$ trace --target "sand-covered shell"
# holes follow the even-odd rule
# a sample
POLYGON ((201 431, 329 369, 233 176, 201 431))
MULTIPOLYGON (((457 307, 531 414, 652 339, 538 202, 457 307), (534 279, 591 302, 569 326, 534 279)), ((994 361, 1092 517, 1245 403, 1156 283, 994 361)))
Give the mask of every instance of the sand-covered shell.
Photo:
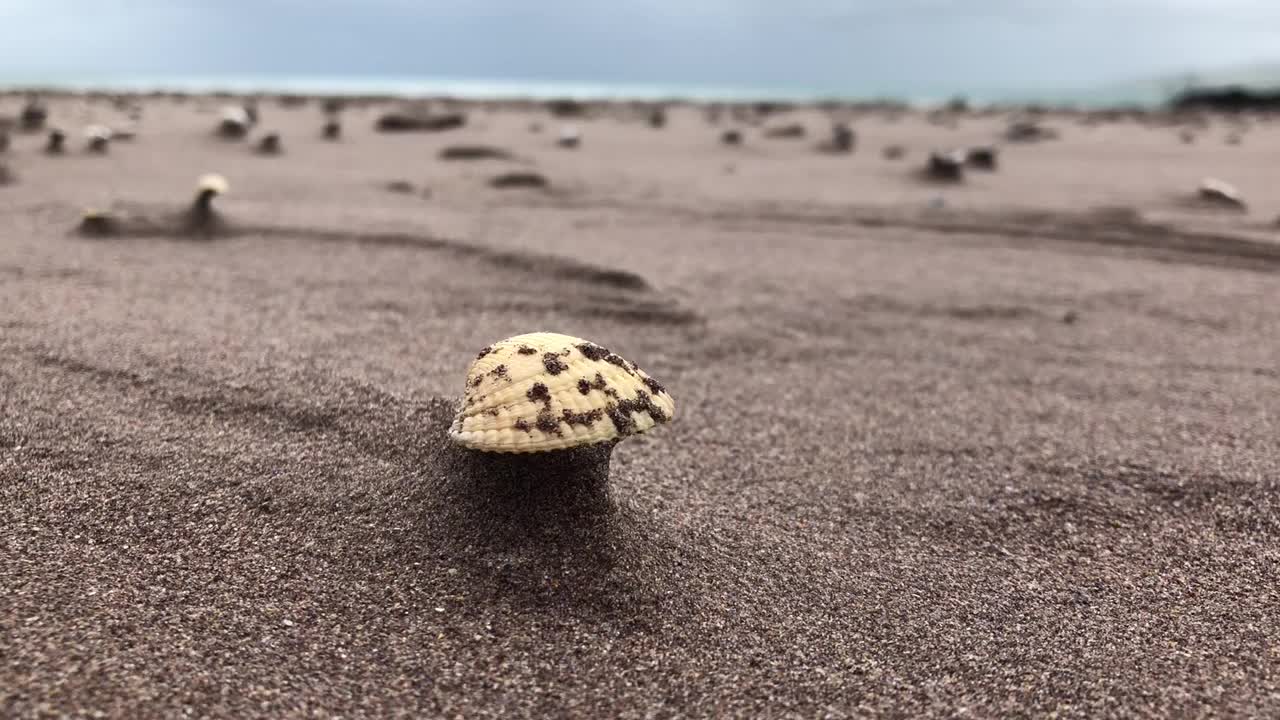
POLYGON ((674 400, 659 383, 631 362, 600 346, 580 338, 552 333, 533 333, 508 338, 483 349, 468 371, 465 393, 449 433, 454 441, 470 449, 494 452, 523 453, 557 450, 609 441, 639 433, 671 420, 674 415, 674 400))

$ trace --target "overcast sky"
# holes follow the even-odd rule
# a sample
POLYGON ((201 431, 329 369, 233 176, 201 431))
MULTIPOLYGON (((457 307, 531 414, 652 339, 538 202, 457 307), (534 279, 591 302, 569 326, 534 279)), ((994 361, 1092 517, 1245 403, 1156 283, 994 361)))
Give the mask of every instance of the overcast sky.
POLYGON ((1076 88, 1191 69, 1280 60, 1280 0, 607 0, 64 0, 0 0, 0 72, 16 75, 206 74, 253 73, 374 74, 470 78, 819 88, 852 92, 934 93, 989 89, 1076 88))

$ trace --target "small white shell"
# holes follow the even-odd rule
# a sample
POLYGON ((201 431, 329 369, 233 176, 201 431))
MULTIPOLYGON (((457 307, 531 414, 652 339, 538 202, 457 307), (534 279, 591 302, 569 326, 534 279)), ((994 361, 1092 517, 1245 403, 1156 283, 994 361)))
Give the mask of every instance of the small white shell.
POLYGON ((661 385, 630 362, 604 348, 580 338, 552 333, 532 333, 509 338, 484 349, 469 369, 462 405, 448 433, 453 441, 468 448, 492 452, 523 453, 556 450, 609 441, 645 431, 674 417, 674 401, 661 385))
POLYGON ((229 184, 223 176, 211 173, 203 175, 198 179, 197 190, 200 192, 210 192, 221 195, 229 192, 229 184))
POLYGON ((99 139, 108 141, 113 137, 113 133, 112 129, 104 125, 94 124, 86 127, 85 132, 86 139, 93 140, 99 139))
POLYGON ((1245 202, 1240 192, 1232 185, 1224 181, 1214 178, 1208 177, 1203 179, 1199 186, 1198 192, 1203 199, 1220 203, 1244 206, 1245 202))

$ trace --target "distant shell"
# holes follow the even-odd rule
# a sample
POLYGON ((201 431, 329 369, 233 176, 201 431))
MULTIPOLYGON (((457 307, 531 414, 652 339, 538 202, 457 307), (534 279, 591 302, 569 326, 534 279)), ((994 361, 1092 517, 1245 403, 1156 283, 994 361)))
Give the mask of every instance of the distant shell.
POLYGON ((244 107, 238 106, 227 106, 222 109, 220 113, 222 121, 243 125, 247 125, 252 124, 252 120, 249 114, 244 107))
POLYGON ((109 140, 113 137, 113 132, 111 128, 101 125, 90 125, 86 128, 85 133, 86 138, 92 140, 109 140))
POLYGON ((229 190, 229 183, 224 177, 218 174, 211 173, 203 175, 198 179, 197 188, 199 192, 211 192, 217 194, 226 194, 229 190))
POLYGON ((455 442, 471 449, 495 452, 520 453, 549 451, 609 441, 643 432, 673 419, 675 402, 662 386, 634 364, 600 346, 580 338, 552 333, 534 333, 508 338, 482 350, 469 369, 463 403, 448 433, 455 442))
POLYGON ((1246 207, 1246 203, 1240 192, 1232 185, 1224 181, 1214 178, 1204 178, 1199 186, 1198 191, 1200 198, 1206 202, 1235 207, 1242 209, 1246 207))
POLYGON ((119 224, 118 219, 112 213, 94 208, 87 208, 83 214, 79 229, 82 234, 93 236, 105 236, 117 234, 119 230, 119 224))
POLYGON ((1199 188, 1203 191, 1211 192, 1231 197, 1239 197, 1240 193, 1234 186, 1220 179, 1210 177, 1202 178, 1199 188))

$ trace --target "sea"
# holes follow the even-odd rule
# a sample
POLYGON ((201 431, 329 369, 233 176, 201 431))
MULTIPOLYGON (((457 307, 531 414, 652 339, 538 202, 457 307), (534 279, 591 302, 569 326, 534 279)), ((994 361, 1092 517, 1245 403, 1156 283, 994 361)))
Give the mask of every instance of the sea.
POLYGON ((920 96, 897 96, 885 93, 855 93, 833 88, 773 87, 739 87, 688 85, 534 81, 490 79, 375 76, 225 74, 217 75, 22 76, 16 77, 0 75, 0 89, 51 89, 81 91, 149 92, 153 91, 261 93, 266 94, 341 94, 382 95, 402 97, 452 97, 466 99, 548 99, 611 100, 780 101, 801 102, 824 101, 891 101, 922 107, 942 104, 960 96, 974 104, 1039 104, 1088 108, 1123 106, 1151 107, 1165 102, 1178 89, 1163 81, 1136 82, 1104 88, 1050 91, 988 91, 920 96))

